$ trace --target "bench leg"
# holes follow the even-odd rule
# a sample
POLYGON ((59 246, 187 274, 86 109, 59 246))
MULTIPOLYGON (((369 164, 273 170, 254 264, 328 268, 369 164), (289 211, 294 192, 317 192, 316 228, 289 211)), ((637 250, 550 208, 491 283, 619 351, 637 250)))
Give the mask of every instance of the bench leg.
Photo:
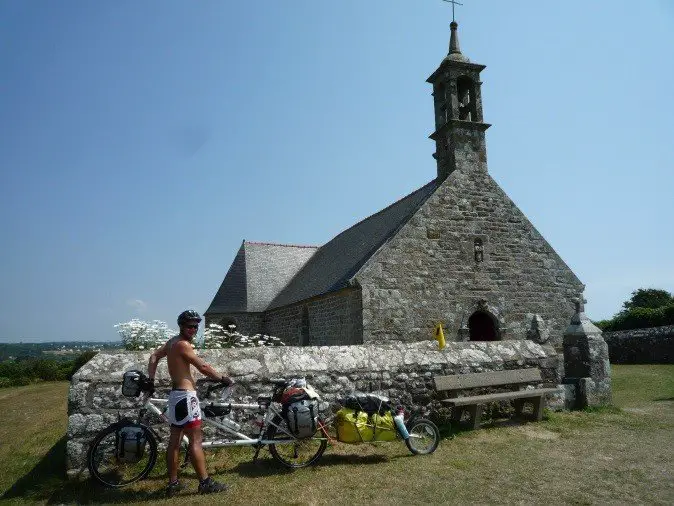
POLYGON ((473 429, 479 428, 480 424, 483 406, 479 404, 471 406, 467 408, 471 416, 471 424, 473 429))
POLYGON ((460 424, 463 412, 462 408, 459 406, 455 406, 453 407, 452 408, 452 422, 456 423, 457 425, 460 424))
POLYGON ((544 396, 540 396, 531 399, 533 407, 533 418, 537 421, 541 421, 543 412, 544 400, 544 396))

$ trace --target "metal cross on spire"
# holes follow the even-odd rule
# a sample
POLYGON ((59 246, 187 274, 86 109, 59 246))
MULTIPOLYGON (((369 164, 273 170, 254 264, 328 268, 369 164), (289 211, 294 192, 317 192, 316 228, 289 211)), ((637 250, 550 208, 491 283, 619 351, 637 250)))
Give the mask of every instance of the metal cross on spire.
POLYGON ((452 21, 455 22, 455 5, 463 6, 462 5, 464 4, 454 1, 456 0, 443 0, 444 2, 451 3, 452 5, 452 21))

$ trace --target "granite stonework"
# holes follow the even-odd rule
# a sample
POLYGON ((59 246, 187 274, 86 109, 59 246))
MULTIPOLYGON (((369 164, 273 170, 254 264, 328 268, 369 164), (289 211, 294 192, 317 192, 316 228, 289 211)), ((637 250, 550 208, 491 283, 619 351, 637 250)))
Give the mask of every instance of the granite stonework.
POLYGON ((595 326, 580 308, 580 303, 577 303, 577 311, 564 333, 563 341, 564 345, 565 384, 575 386, 576 403, 575 408, 582 408, 611 404, 612 398, 611 377, 608 347, 602 336, 601 330, 595 326))
POLYGON ((539 340, 561 348, 562 334, 574 312, 573 301, 583 292, 583 286, 573 273, 487 173, 454 171, 414 215, 361 269, 356 278, 363 291, 363 342, 414 341, 426 339, 434 323, 444 322, 446 340, 461 341, 468 339, 469 317, 478 312, 488 313, 494 323, 497 336, 500 340, 527 339, 534 333, 539 340), (474 260, 476 238, 484 245, 480 263, 474 260))
POLYGON ((608 346, 610 362, 618 364, 674 364, 674 325, 658 327, 609 332, 602 333, 608 346))
MULTIPOLYGON (((545 382, 550 385, 561 384, 559 356, 552 347, 523 340, 488 343, 450 343, 440 352, 435 341, 406 344, 305 347, 249 348, 200 351, 200 355, 215 367, 234 378, 241 394, 237 399, 243 402, 254 402, 258 394, 272 392, 265 380, 269 378, 305 376, 322 396, 324 401, 323 409, 328 409, 338 399, 354 390, 378 391, 405 405, 424 406, 432 411, 438 406, 432 376, 532 367, 540 368, 545 382)), ((68 399, 67 470, 69 476, 76 477, 86 474, 86 450, 95 433, 121 417, 137 417, 140 400, 121 396, 121 380, 124 372, 131 369, 147 370, 148 352, 123 352, 115 354, 99 353, 72 378, 68 399)), ((158 396, 166 396, 170 387, 166 361, 161 362, 156 375, 158 396)), ((549 400, 548 407, 561 409, 568 403, 563 393, 549 400)), ((165 425, 159 424, 159 432, 166 432, 165 425)))
MULTIPOLYGON (((484 122, 481 73, 486 66, 470 61, 458 48, 458 24, 451 23, 451 50, 427 80, 433 87, 434 129, 430 136, 435 142, 436 179, 341 233, 316 250, 297 250, 305 264, 296 261, 297 275, 289 276, 287 257, 279 257, 276 270, 261 261, 257 265, 267 274, 267 284, 277 284, 278 277, 290 280, 266 309, 258 332, 275 335, 290 344, 333 344, 411 342, 426 340, 437 322, 444 322, 447 341, 466 341, 472 333, 483 333, 485 322, 490 321, 489 339, 508 340, 530 339, 540 343, 548 342, 561 349, 563 332, 574 313, 573 300, 583 295, 584 285, 489 174, 485 133, 490 125, 484 122), (334 304, 333 293, 344 289, 347 284, 351 301, 334 304)), ((207 313, 207 318, 220 318, 224 307, 217 301, 237 298, 241 287, 229 282, 227 276, 207 313)), ((239 275, 249 280, 264 280, 251 264, 239 275)), ((230 272, 242 266, 235 259, 230 272)))

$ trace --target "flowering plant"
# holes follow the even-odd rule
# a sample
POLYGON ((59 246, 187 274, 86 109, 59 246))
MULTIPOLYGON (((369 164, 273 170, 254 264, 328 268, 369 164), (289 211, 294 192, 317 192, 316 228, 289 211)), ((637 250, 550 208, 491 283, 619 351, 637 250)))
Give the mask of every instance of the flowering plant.
POLYGON ((177 331, 170 329, 165 322, 158 320, 147 322, 137 319, 133 319, 127 322, 118 324, 114 326, 121 337, 125 349, 130 350, 152 350, 158 347, 167 341, 172 335, 176 335, 177 331))
POLYGON ((243 347, 286 346, 278 337, 261 334, 256 334, 252 336, 247 336, 236 331, 236 326, 232 324, 228 325, 227 329, 220 324, 210 323, 204 333, 203 348, 220 348, 243 347))

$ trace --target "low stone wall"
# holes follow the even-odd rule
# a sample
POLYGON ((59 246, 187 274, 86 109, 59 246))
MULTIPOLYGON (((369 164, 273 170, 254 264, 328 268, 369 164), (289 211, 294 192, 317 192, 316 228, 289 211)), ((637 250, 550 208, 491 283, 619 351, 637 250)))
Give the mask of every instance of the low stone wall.
MULTIPOLYGON (((560 384, 563 367, 556 351, 551 346, 542 346, 531 341, 514 341, 450 343, 441 352, 434 341, 405 344, 311 347, 246 348, 221 350, 204 350, 200 354, 217 369, 229 374, 240 386, 239 392, 247 394, 236 399, 241 402, 253 402, 259 393, 271 393, 266 379, 276 377, 305 377, 322 396, 325 403, 332 403, 354 390, 377 391, 404 405, 426 406, 433 410, 435 403, 433 376, 532 367, 539 367, 548 384, 560 384)), ((121 393, 121 380, 124 372, 131 369, 146 370, 150 353, 138 352, 125 352, 114 354, 99 353, 73 377, 69 391, 67 445, 67 471, 70 478, 86 474, 86 453, 88 445, 97 432, 122 416, 137 417, 140 400, 123 397, 121 393)), ((170 387, 166 361, 162 361, 157 372, 157 396, 166 396, 170 387)), ((563 395, 552 400, 554 407, 564 407, 563 395)))
POLYGON ((608 346, 611 363, 622 364, 674 364, 674 325, 658 327, 610 332, 604 332, 603 336, 608 346))

